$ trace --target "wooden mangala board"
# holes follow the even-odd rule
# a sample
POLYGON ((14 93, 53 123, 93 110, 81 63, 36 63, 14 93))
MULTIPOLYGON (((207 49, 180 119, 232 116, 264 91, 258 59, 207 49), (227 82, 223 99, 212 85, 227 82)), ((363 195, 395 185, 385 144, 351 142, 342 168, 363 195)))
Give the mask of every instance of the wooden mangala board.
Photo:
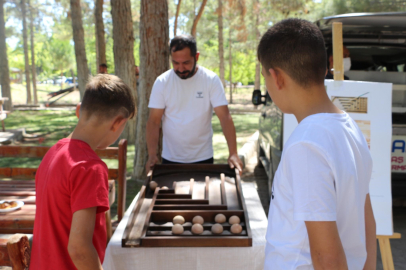
POLYGON ((236 170, 230 169, 228 165, 184 164, 186 165, 156 165, 151 176, 147 178, 141 190, 137 201, 131 213, 122 238, 122 247, 241 247, 252 246, 252 235, 249 223, 249 219, 242 191, 240 177, 236 170), (214 219, 217 214, 225 214, 227 221, 222 224, 224 230, 222 234, 216 235, 211 232, 211 228, 215 223, 214 219), (203 234, 196 235, 191 232, 192 220, 197 215, 204 217, 203 234), (178 215, 184 216, 183 233, 179 235, 172 234, 173 218, 178 215), (227 222, 230 216, 238 215, 243 231, 239 234, 233 234, 230 230, 231 225, 227 222), (149 186, 150 181, 157 181, 158 187, 153 191, 149 186), (169 189, 162 189, 165 185, 169 189))

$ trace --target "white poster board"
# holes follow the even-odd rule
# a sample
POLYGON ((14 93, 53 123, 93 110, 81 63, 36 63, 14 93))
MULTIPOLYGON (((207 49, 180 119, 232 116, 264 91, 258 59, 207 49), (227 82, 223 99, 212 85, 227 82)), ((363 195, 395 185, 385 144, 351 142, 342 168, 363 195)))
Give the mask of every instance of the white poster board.
MULTIPOLYGON (((373 161, 373 166, 372 177, 370 185, 370 194, 375 218, 377 226, 377 235, 393 235, 392 208, 391 181, 392 119, 392 83, 386 83, 365 82, 353 81, 340 81, 326 80, 325 83, 328 95, 335 105, 346 112, 356 121, 364 135, 370 148, 373 161)), ((288 114, 284 114, 284 129, 283 136, 285 144, 291 134, 298 124, 294 115, 288 114)))

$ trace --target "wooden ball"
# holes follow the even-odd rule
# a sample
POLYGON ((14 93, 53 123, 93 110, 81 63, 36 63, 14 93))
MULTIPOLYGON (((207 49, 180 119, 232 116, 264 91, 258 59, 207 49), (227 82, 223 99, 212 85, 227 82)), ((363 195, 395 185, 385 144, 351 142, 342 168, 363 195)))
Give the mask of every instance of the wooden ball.
POLYGON ((217 223, 213 225, 211 229, 212 233, 215 234, 221 234, 223 231, 223 226, 221 224, 217 223))
POLYGON ((150 181, 149 185, 150 189, 155 190, 156 189, 158 185, 157 182, 153 181, 150 181))
POLYGON ((174 217, 173 220, 173 224, 184 224, 185 222, 185 220, 183 216, 178 215, 174 217))
POLYGON ((229 219, 229 224, 233 225, 234 224, 238 224, 240 223, 240 219, 239 217, 234 215, 235 216, 231 216, 229 219))
POLYGON ((215 217, 215 222, 218 223, 224 223, 226 222, 226 218, 224 214, 217 214, 215 217))
POLYGON ((242 231, 242 226, 239 224, 233 224, 230 229, 231 233, 236 234, 240 234, 242 231))
POLYGON ((184 231, 184 230, 183 226, 179 224, 175 224, 172 228, 172 233, 178 235, 183 233, 184 231))
POLYGON ((162 189, 160 190, 166 190, 170 189, 166 186, 164 186, 160 188, 162 189))
POLYGON ((199 234, 203 233, 204 229, 202 225, 197 223, 193 225, 191 229, 192 233, 195 234, 199 234))
POLYGON ((201 226, 204 222, 204 221, 203 217, 199 216, 195 216, 192 221, 193 224, 201 224, 201 226))

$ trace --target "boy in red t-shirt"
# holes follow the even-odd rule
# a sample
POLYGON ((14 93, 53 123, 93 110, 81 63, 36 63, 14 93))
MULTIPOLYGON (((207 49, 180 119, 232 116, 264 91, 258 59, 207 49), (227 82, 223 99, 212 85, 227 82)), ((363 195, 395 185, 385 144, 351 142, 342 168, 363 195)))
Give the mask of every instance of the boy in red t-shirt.
POLYGON ((95 153, 95 149, 104 149, 116 141, 122 132, 128 119, 133 117, 136 109, 131 89, 120 79, 114 75, 100 74, 89 80, 81 105, 77 105, 76 114, 79 119, 78 123, 72 134, 66 138, 61 140, 48 151, 41 163, 36 174, 36 212, 30 270, 42 269, 102 269, 106 245, 106 229, 104 212, 109 209, 108 190, 108 170, 106 165, 95 153))

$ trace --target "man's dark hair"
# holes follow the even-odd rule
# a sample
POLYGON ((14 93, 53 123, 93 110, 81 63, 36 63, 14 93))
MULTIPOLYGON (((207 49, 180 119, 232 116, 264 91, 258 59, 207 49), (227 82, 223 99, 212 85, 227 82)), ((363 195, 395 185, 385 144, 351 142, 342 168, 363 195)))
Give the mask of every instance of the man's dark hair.
POLYGON ((315 24, 301 19, 286 19, 272 26, 262 37, 258 47, 258 59, 268 73, 270 68, 280 68, 290 76, 295 82, 304 87, 316 84, 323 84, 326 70, 326 55, 324 39, 321 32, 315 24))
POLYGON ((86 88, 81 105, 81 111, 86 111, 88 116, 92 114, 97 114, 106 118, 111 118, 121 113, 126 118, 132 118, 136 112, 135 102, 132 94, 132 90, 117 76, 106 74, 99 74, 90 78, 90 79, 86 86, 86 88))
POLYGON ((104 63, 103 63, 99 65, 99 67, 103 67, 108 68, 108 66, 104 63))
POLYGON ((191 54, 192 57, 196 56, 197 52, 197 48, 196 41, 194 37, 189 35, 181 35, 173 38, 170 43, 170 53, 182 50, 187 47, 190 48, 191 54))

